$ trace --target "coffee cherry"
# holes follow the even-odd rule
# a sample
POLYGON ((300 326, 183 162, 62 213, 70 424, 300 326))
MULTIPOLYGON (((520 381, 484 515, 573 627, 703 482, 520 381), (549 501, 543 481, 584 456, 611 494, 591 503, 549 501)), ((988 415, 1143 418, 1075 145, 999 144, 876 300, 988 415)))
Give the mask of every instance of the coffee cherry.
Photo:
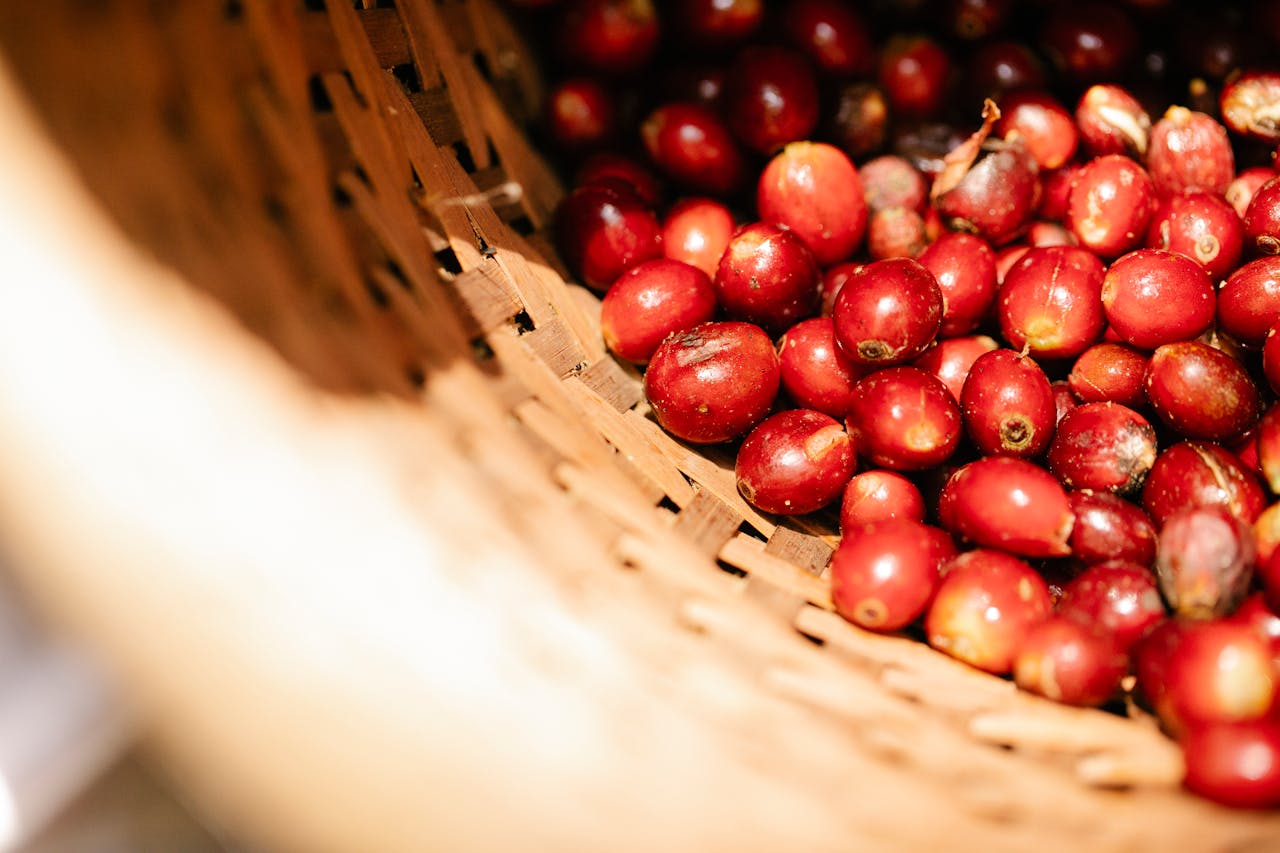
POLYGON ((827 505, 841 495, 854 470, 854 453, 848 436, 840 423, 828 415, 809 409, 790 409, 770 416, 753 428, 743 441, 736 456, 735 474, 738 490, 749 503, 765 512, 786 515, 799 515, 813 512, 827 505))
POLYGON ((772 407, 780 385, 779 360, 772 341, 759 326, 733 321, 709 322, 669 337, 658 346, 644 375, 644 392, 660 425, 675 436, 695 444, 721 443, 742 436, 766 416, 772 407))

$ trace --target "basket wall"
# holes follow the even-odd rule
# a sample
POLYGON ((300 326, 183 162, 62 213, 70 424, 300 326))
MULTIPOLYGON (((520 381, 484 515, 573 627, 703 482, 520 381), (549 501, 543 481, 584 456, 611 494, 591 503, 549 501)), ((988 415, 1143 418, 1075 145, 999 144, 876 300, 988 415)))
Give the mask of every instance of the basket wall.
MULTIPOLYGON (((635 372, 611 359, 598 338, 595 296, 566 280, 544 236, 562 187, 520 131, 542 96, 535 66, 494 0, 401 0, 394 4, 234 2, 9 4, 0 11, 0 46, 8 64, 14 145, 41 149, 12 172, 47 181, 53 201, 35 206, 27 226, 69 254, 71 291, 6 299, 11 344, 82 345, 58 314, 82 295, 120 342, 141 334, 173 366, 164 381, 136 374, 107 347, 88 375, 119 390, 119 411, 93 422, 96 443, 47 426, 86 412, 25 396, 20 357, 0 376, 6 436, 25 458, 0 483, 0 524, 35 567, 22 577, 48 612, 99 645, 153 723, 159 754, 213 821, 268 845, 297 849, 484 849, 517 842, 536 849, 779 849, 963 848, 984 849, 1264 849, 1280 840, 1275 817, 1222 810, 1178 792, 1179 756, 1148 719, 1069 709, 1018 692, 907 639, 862 633, 832 614, 823 570, 837 538, 819 522, 780 522, 755 512, 735 492, 731 458, 676 443, 649 418, 635 372), (33 492, 56 504, 81 535, 69 538, 30 507, 33 492), (167 446, 128 417, 144 408, 186 437, 167 446), (101 485, 96 504, 72 495, 87 482, 101 485), (42 123, 31 131, 18 89, 42 123), (232 694, 238 714, 208 707, 232 694), (67 182, 68 164, 94 200, 67 182), (174 537, 183 522, 200 536, 174 537)), ((46 361, 47 383, 77 381, 46 361)))

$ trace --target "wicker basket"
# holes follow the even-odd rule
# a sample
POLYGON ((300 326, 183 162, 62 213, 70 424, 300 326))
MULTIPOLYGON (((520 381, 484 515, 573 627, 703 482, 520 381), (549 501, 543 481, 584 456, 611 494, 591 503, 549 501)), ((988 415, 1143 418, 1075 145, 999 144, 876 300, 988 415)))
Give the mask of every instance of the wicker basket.
POLYGON ((299 850, 820 850, 932 848, 997 850, 1276 849, 1280 817, 1220 809, 1179 792, 1180 757, 1149 719, 1070 709, 1033 698, 906 639, 862 633, 832 614, 822 573, 834 542, 830 531, 760 516, 735 494, 731 461, 675 443, 647 416, 636 376, 604 353, 592 294, 567 282, 542 237, 561 188, 519 129, 542 94, 530 57, 492 0, 377 3, 224 0, 216 3, 9 3, 0 8, 0 127, 7 155, 0 164, 0 531, 29 592, 46 613, 97 649, 129 689, 164 766, 211 823, 265 848, 299 850))

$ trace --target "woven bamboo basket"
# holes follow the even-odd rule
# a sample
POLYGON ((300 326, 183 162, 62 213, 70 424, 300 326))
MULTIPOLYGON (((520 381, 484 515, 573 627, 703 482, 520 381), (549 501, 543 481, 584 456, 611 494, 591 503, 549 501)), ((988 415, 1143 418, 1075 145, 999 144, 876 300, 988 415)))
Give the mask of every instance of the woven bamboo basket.
POLYGON ((597 299, 566 279, 543 235, 562 188, 520 129, 542 96, 531 55, 493 1, 104 3, 9 3, 0 8, 0 264, 0 533, 22 585, 40 611, 96 651, 126 687, 158 762, 209 825, 265 850, 538 850, 1259 850, 1280 848, 1280 816, 1222 809, 1179 792, 1179 753, 1148 718, 1055 706, 901 637, 862 633, 832 613, 823 572, 835 540, 832 531, 762 517, 736 495, 730 460, 674 442, 647 415, 636 375, 606 354, 596 327, 597 299))

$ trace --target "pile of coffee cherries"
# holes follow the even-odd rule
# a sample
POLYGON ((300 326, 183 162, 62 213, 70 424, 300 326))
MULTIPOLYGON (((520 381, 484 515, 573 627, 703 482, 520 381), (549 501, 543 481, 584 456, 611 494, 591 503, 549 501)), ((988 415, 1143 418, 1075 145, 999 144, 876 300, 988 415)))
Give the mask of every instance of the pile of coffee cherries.
POLYGON ((513 11, 546 51, 550 90, 536 135, 573 187, 557 211, 554 240, 574 278, 602 295, 601 328, 613 355, 642 369, 648 405, 660 426, 685 443, 733 448, 740 494, 763 513, 838 517, 841 539, 829 569, 835 607, 866 630, 914 633, 942 652, 1065 704, 1146 707, 1184 748, 1187 788, 1228 805, 1280 806, 1280 182, 1274 160, 1280 133, 1280 52, 1280 2, 1073 2, 993 0, 523 0, 513 11))

